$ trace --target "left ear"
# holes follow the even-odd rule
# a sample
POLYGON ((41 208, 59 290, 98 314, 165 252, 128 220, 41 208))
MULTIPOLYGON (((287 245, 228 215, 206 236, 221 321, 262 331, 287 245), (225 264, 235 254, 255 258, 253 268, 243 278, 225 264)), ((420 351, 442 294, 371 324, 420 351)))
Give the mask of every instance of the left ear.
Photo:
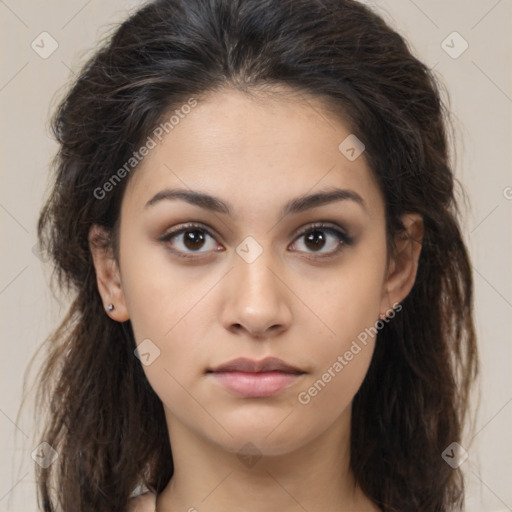
POLYGON ((399 303, 410 293, 415 281, 418 267, 418 263, 422 245, 423 233, 423 220, 420 214, 413 213, 408 213, 401 217, 405 230, 395 237, 395 251, 390 257, 386 279, 384 285, 380 310, 382 316, 393 307, 393 304, 399 303))

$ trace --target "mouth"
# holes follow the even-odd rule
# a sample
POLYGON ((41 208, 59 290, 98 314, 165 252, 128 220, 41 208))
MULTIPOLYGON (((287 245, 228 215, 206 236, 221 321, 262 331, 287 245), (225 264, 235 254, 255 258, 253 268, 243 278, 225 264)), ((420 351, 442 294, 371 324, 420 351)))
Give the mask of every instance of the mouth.
POLYGON ((306 372, 298 368, 288 364, 277 358, 270 357, 260 361, 243 358, 239 358, 220 365, 212 369, 208 369, 206 373, 214 379, 214 381, 235 394, 239 396, 257 398, 269 397, 277 394, 295 383, 306 372))

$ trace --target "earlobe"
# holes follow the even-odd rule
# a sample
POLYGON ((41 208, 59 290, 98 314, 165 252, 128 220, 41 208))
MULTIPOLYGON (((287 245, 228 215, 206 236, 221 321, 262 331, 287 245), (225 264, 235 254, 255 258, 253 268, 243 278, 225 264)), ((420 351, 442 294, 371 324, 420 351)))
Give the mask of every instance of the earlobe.
POLYGON ((98 290, 103 302, 106 313, 114 320, 119 322, 123 322, 129 319, 129 314, 126 307, 124 295, 121 282, 119 269, 110 244, 110 237, 108 231, 104 228, 98 225, 93 225, 89 232, 89 245, 95 269, 98 290))
POLYGON ((420 214, 411 213, 401 216, 406 231, 399 234, 395 240, 395 251, 390 257, 386 281, 384 286, 381 307, 381 315, 391 309, 393 304, 400 303, 409 293, 413 287, 416 278, 423 237, 423 220, 420 214))

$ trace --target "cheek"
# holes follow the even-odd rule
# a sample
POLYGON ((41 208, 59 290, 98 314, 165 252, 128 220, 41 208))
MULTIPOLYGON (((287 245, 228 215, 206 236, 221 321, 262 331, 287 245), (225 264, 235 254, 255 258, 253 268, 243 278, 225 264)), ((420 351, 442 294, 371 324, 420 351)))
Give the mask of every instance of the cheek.
POLYGON ((323 320, 328 329, 330 342, 325 345, 328 351, 333 349, 339 351, 349 350, 351 341, 357 338, 359 334, 375 324, 379 317, 379 313, 383 292, 383 287, 385 271, 385 258, 371 257, 356 258, 344 267, 340 267, 339 271, 330 276, 327 286, 322 289, 320 293, 314 294, 309 293, 309 297, 315 297, 314 309, 323 320))
POLYGON ((352 346, 352 350, 358 354, 347 351, 353 355, 349 362, 346 351, 337 358, 332 361, 330 365, 304 385, 297 395, 297 401, 304 410, 313 417, 322 417, 322 423, 329 424, 335 420, 342 412, 348 408, 366 376, 373 352, 374 345, 372 341, 365 346, 358 343, 359 347, 352 346))
POLYGON ((121 250, 124 250, 121 269, 123 292, 137 342, 146 338, 151 338, 157 343, 166 343, 176 330, 186 325, 200 301, 215 284, 215 276, 199 278, 200 269, 189 268, 184 269, 173 263, 165 250, 150 243, 130 243, 132 237, 129 232, 121 242, 121 250))
POLYGON ((355 272, 349 278, 338 281, 338 286, 334 286, 327 302, 330 306, 323 308, 326 321, 333 332, 319 340, 315 348, 315 370, 303 384, 297 394, 297 401, 307 414, 313 417, 321 417, 323 425, 335 421, 338 416, 349 407, 365 377, 372 358, 375 344, 375 335, 374 326, 378 316, 380 288, 375 285, 375 275, 368 273, 363 276, 355 272))
POLYGON ((383 239, 380 244, 373 245, 372 250, 353 259, 332 276, 329 286, 322 290, 322 294, 309 295, 310 298, 317 297, 313 307, 325 325, 324 334, 315 345, 315 372, 302 388, 297 398, 300 404, 323 409, 325 414, 335 416, 349 404, 359 388, 366 375, 374 350, 382 294, 385 271, 385 248, 383 239), (382 246, 382 253, 377 250, 378 246, 382 246))
POLYGON ((343 288, 339 286, 334 294, 336 299, 328 302, 333 305, 327 309, 324 305, 324 318, 331 332, 319 339, 315 345, 314 356, 315 366, 313 374, 307 379, 297 395, 297 402, 311 410, 315 409, 327 419, 333 419, 348 406, 365 378, 373 354, 375 343, 375 325, 378 318, 379 293, 376 287, 351 287, 343 288))
POLYGON ((195 402, 187 391, 192 383, 201 378, 205 367, 205 356, 208 352, 208 332, 215 318, 210 293, 219 277, 211 275, 201 279, 194 275, 194 269, 190 268, 185 271, 177 266, 169 264, 166 252, 153 249, 140 248, 132 251, 127 251, 122 263, 122 275, 123 289, 136 344, 147 348, 146 353, 150 353, 149 361, 141 358, 143 369, 152 388, 167 407, 174 410, 192 410, 195 402))

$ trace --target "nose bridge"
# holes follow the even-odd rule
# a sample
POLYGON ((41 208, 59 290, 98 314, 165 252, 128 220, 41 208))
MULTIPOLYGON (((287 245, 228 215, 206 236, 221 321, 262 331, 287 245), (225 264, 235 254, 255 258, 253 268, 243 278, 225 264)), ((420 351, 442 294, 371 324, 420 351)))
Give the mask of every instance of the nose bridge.
POLYGON ((279 266, 276 263, 278 259, 274 253, 270 244, 263 241, 259 242, 253 237, 247 237, 238 246, 236 250, 239 260, 236 272, 241 288, 246 288, 241 291, 253 295, 253 300, 261 296, 269 295, 266 300, 273 299, 274 296, 280 293, 278 289, 280 285, 274 274, 279 266))
POLYGON ((232 292, 226 307, 224 321, 227 328, 236 324, 253 333, 262 333, 271 327, 288 325, 291 319, 291 314, 284 285, 277 276, 280 272, 279 257, 275 255, 270 245, 257 241, 252 237, 247 237, 236 249, 238 261, 230 277, 233 281, 232 292))

